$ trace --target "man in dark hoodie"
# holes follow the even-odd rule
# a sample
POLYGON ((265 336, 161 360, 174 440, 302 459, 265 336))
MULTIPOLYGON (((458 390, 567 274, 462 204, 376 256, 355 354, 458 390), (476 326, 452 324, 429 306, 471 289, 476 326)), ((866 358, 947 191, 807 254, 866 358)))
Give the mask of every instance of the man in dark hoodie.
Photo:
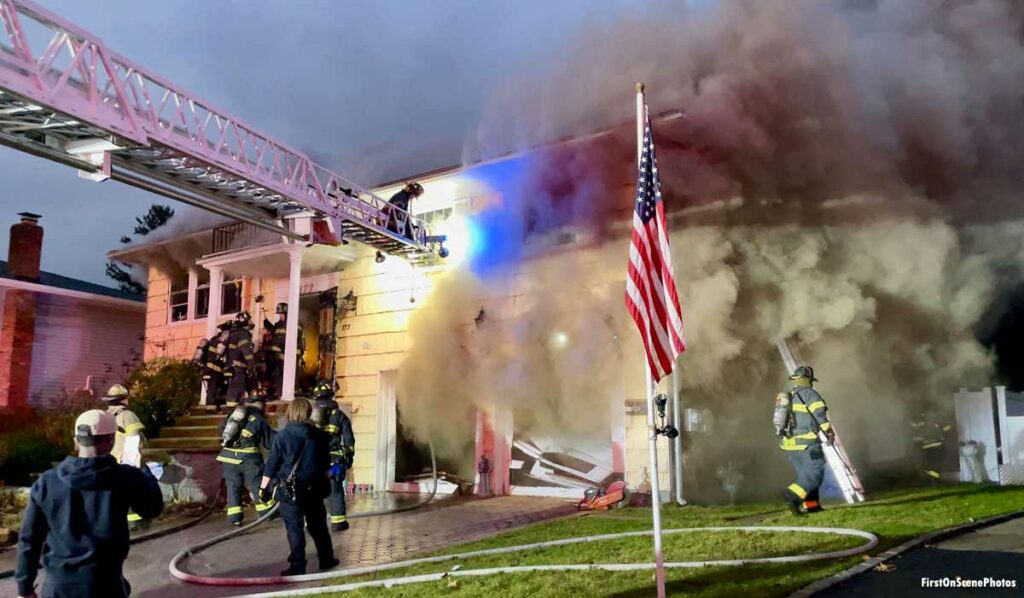
POLYGON ((89 410, 76 419, 74 434, 78 457, 68 457, 55 468, 44 473, 32 486, 18 542, 18 562, 15 576, 20 598, 37 597, 34 587, 41 559, 46 575, 43 597, 48 598, 109 597, 122 598, 129 596, 131 588, 122 575, 122 567, 129 551, 128 511, 132 510, 144 518, 156 518, 163 509, 162 493, 156 480, 146 467, 140 468, 119 464, 111 454, 118 426, 113 415, 100 410, 89 410))

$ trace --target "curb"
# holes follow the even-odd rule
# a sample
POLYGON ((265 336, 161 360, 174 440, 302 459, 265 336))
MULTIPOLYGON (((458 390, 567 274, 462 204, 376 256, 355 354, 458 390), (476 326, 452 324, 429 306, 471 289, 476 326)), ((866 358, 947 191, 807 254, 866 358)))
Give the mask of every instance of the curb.
POLYGON ((832 588, 872 569, 878 565, 901 555, 924 544, 942 540, 1018 518, 1024 517, 1024 510, 1003 514, 985 519, 931 532, 912 539, 850 568, 801 588, 790 594, 787 598, 807 598, 825 590, 832 588))

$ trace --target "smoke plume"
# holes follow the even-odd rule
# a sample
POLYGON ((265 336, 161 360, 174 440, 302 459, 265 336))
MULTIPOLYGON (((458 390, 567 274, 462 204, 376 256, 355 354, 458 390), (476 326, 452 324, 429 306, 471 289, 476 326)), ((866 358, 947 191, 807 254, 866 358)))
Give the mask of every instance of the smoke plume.
POLYGON ((423 398, 408 421, 418 435, 472 438, 472 410, 500 401, 528 418, 527 425, 566 435, 608 434, 608 414, 626 398, 642 398, 640 347, 621 303, 636 156, 631 84, 644 81, 652 114, 679 111, 653 123, 688 343, 680 362, 683 404, 715 411, 715 434, 693 439, 688 466, 700 477, 731 461, 739 463, 751 489, 772 492, 786 468, 785 460, 757 458, 771 450, 770 399, 786 382, 773 342, 790 338, 821 379, 820 387, 851 452, 862 467, 885 464, 905 456, 904 422, 927 411, 948 420, 956 387, 990 384, 994 357, 976 340, 976 328, 1001 291, 1020 283, 1024 226, 1020 212, 1021 159, 1024 155, 1024 11, 1011 2, 996 0, 838 2, 733 0, 693 9, 659 9, 650 16, 591 31, 570 45, 564 61, 545 74, 525 73, 497 93, 465 150, 467 162, 605 130, 603 134, 534 151, 515 191, 505 195, 501 222, 532 239, 516 259, 477 277, 471 265, 446 276, 410 322, 412 344, 399 389, 423 398), (531 250, 529 245, 551 230, 575 230, 592 244, 584 251, 531 250), (489 315, 481 326, 471 321, 480 303, 489 315), (564 334, 565 346, 552 346, 554 334, 564 334))

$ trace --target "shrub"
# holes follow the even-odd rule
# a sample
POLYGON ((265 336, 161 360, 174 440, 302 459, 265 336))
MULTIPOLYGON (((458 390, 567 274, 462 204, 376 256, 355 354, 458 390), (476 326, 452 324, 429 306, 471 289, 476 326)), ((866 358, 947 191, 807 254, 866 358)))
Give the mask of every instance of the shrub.
POLYGON ((64 394, 45 409, 20 409, 6 411, 0 415, 0 481, 10 485, 26 485, 31 482, 32 475, 40 473, 50 468, 51 464, 74 452, 73 431, 74 420, 84 411, 98 407, 97 402, 90 394, 70 395, 64 394))
POLYGON ((150 437, 158 437, 162 427, 174 424, 177 417, 184 415, 198 402, 201 382, 200 372, 191 362, 169 358, 159 358, 144 364, 135 370, 128 379, 129 397, 129 408, 134 411, 146 428, 146 434, 150 437))
POLYGON ((69 453, 62 448, 51 443, 49 439, 37 428, 31 427, 5 434, 1 442, 5 447, 4 452, 5 458, 0 464, 0 479, 10 485, 31 485, 33 474, 44 472, 50 468, 53 462, 61 460, 69 453))

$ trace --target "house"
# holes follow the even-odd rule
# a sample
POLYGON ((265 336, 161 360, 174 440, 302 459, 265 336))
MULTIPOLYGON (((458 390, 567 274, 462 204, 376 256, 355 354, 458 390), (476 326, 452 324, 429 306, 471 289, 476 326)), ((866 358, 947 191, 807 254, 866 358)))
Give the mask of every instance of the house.
POLYGON ((98 395, 105 391, 107 385, 120 380, 126 368, 142 352, 146 305, 142 297, 111 288, 39 270, 44 234, 37 215, 22 212, 20 221, 11 227, 8 261, 0 261, 0 310, 3 316, 0 338, 0 408, 17 408, 29 406, 53 406, 67 394, 77 391, 90 391, 98 395))
MULTIPOLYGON (((184 232, 158 241, 142 241, 108 253, 110 260, 141 266, 149 270, 144 353, 146 360, 162 356, 189 358, 200 340, 213 334, 217 324, 246 309, 257 323, 273 316, 278 301, 298 307, 298 320, 306 337, 304 357, 295 374, 285 373, 285 399, 314 377, 334 378, 338 384, 340 405, 352 416, 357 446, 351 482, 387 489, 404 478, 401 452, 410 445, 397 421, 402 402, 396 398, 398 370, 409 349, 408 323, 412 315, 428 303, 431 289, 440 276, 457 264, 468 247, 463 234, 451 228, 458 219, 501 204, 526 155, 462 168, 452 168, 417 177, 426 193, 412 205, 411 211, 431 225, 436 233, 448 234, 449 259, 419 266, 397 256, 380 256, 372 247, 353 242, 345 245, 304 245, 240 222, 184 232)), ((643 413, 626 416, 624 400, 643 401, 642 385, 619 400, 612 429, 593 447, 567 448, 562 455, 543 439, 514 437, 511 415, 480 410, 475 454, 465 455, 465 462, 449 466, 464 472, 486 451, 501 477, 492 487, 499 492, 512 492, 516 476, 508 471, 511 461, 521 469, 523 484, 550 482, 552 489, 539 492, 580 494, 583 488, 626 473, 628 461, 634 485, 640 481, 646 458, 646 422, 643 413)), ((519 287, 486 301, 491 320, 509 317, 528 304, 529 274, 523 275, 519 287)), ((620 298, 625 265, 625 245, 600 253, 606 267, 597 275, 620 298)), ((563 238, 545 257, 538 254, 539 270, 554 268, 567 247, 563 238)), ((312 214, 288 217, 286 226, 299 233, 312 230, 312 214)), ((375 188, 376 195, 387 198, 401 188, 403 181, 375 188)), ((623 191, 624 215, 629 213, 629 179, 613 192, 623 191)), ((465 315, 465 324, 472 327, 477 308, 465 315)))
MULTIPOLYGON (((411 326, 428 309, 450 310, 450 322, 437 330, 436 349, 425 356, 436 363, 430 383, 456 390, 467 371, 451 369, 458 355, 493 322, 513 323, 544 309, 551 328, 519 331, 544 351, 582 356, 573 375, 590 383, 587 396, 575 400, 562 419, 596 423, 586 437, 537 432, 529 423, 550 415, 540 400, 520 409, 500 394, 516 394, 514 366, 500 391, 474 398, 475 427, 445 426, 444 397, 434 398, 440 426, 469 447, 440 468, 470 477, 482 455, 487 455, 495 475, 491 487, 495 492, 579 497, 585 488, 622 478, 634 489, 649 483, 648 423, 641 346, 623 305, 634 187, 630 143, 598 135, 535 151, 413 177, 426 191, 409 209, 447 239, 451 255, 444 261, 416 264, 356 242, 341 245, 305 244, 236 221, 142 242, 109 253, 110 259, 143 266, 149 274, 144 356, 189 358, 199 341, 240 310, 248 310, 256 322, 273 317, 275 303, 288 303, 306 336, 303 362, 285 375, 285 399, 317 377, 335 379, 341 408, 352 416, 357 450, 349 482, 381 489, 400 488, 426 466, 424 439, 412 436, 399 419, 415 411, 417 396, 399 397, 403 371, 407 373, 417 340, 411 326), (435 292, 461 259, 475 252, 496 258, 513 254, 514 271, 476 296, 447 305, 435 292), (601 310, 580 309, 580 293, 602 298, 601 310), (581 227, 573 224, 581 202, 597 221, 581 227), (524 226, 496 230, 486 224, 513 218, 524 226), (574 152, 601 152, 607 159, 583 162, 574 152), (580 337, 598 340, 583 346, 580 337)), ((772 434, 749 433, 751 447, 725 440, 715 427, 732 430, 743 420, 750 431, 767 424, 767 416, 709 393, 688 399, 684 433, 694 456, 685 473, 717 488, 716 468, 737 453, 747 458, 775 448, 772 434)), ((682 227, 759 218, 758 211, 739 212, 741 202, 729 201, 672 212, 668 217, 682 227)), ((785 382, 782 366, 766 338, 758 376, 785 382)), ((901 455, 900 418, 886 423, 892 446, 873 447, 879 461, 901 455)), ((313 231, 315 216, 297 213, 283 223, 301 235, 313 231)), ((761 477, 790 476, 784 458, 757 467, 761 477)), ((658 473, 666 489, 669 463, 666 442, 661 443, 658 473)), ((376 195, 389 198, 405 181, 376 187, 376 195)), ((689 290, 712 302, 718 287, 689 290)), ((840 221, 852 221, 839 205, 827 209, 840 221)), ((661 391, 672 392, 666 380, 661 391)))

